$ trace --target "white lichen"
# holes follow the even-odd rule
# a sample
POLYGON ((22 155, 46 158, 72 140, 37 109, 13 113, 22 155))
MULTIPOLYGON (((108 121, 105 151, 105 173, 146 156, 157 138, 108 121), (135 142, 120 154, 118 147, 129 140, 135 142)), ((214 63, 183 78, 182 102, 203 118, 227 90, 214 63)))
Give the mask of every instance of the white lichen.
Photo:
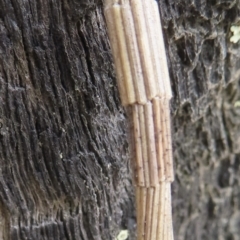
POLYGON ((240 106, 240 101, 239 100, 235 102, 234 106, 235 108, 239 108, 240 106))
POLYGON ((117 240, 126 240, 128 237, 128 230, 121 230, 116 239, 117 240))
POLYGON ((230 39, 231 42, 236 43, 240 40, 240 26, 232 26, 230 29, 233 34, 233 35, 230 39))

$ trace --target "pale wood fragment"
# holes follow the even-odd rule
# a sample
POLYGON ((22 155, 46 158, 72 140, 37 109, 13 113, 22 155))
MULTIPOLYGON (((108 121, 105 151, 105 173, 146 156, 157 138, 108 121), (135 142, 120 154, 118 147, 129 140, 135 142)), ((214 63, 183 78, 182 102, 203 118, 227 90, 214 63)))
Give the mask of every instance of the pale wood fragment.
POLYGON ((160 101, 161 105, 161 109, 162 129, 163 133, 162 137, 163 145, 163 154, 165 170, 166 178, 168 181, 172 182, 174 178, 173 166, 172 151, 172 143, 170 142, 171 140, 170 122, 169 107, 169 100, 167 99, 162 99, 162 101, 160 101))
POLYGON ((150 53, 149 43, 147 35, 147 30, 145 21, 144 10, 142 5, 142 1, 136 0, 132 0, 131 3, 131 7, 133 15, 135 26, 140 56, 141 56, 142 68, 143 73, 145 82, 145 86, 147 93, 148 99, 150 100, 157 95, 157 88, 154 76, 154 69, 153 71, 151 52, 150 53))
POLYGON ((162 137, 163 133, 162 129, 161 112, 161 106, 160 102, 161 100, 157 97, 158 98, 154 98, 152 102, 153 102, 153 108, 154 126, 155 134, 156 150, 158 165, 158 172, 159 180, 160 182, 164 181, 166 177, 165 174, 165 170, 163 154, 163 141, 162 137))
POLYGON ((132 108, 133 118, 134 136, 135 154, 136 165, 137 183, 140 186, 145 186, 144 171, 143 159, 142 150, 142 143, 141 139, 142 139, 140 128, 140 123, 139 110, 138 105, 134 105, 132 108))
POLYGON ((169 74, 166 54, 164 40, 162 30, 160 15, 160 11, 159 10, 157 1, 148 1, 151 3, 152 7, 152 14, 154 15, 155 21, 156 38, 158 41, 157 48, 158 46, 158 52, 160 59, 161 65, 160 63, 159 67, 161 71, 162 78, 164 82, 164 95, 168 98, 172 98, 172 93, 169 74))
POLYGON ((137 192, 136 190, 137 210, 137 234, 138 240, 145 240, 145 231, 146 213, 146 206, 148 205, 147 200, 147 188, 141 187, 136 187, 137 192))
POLYGON ((146 211, 145 228, 145 236, 144 240, 151 240, 152 221, 153 208, 153 204, 154 192, 155 188, 149 187, 151 188, 147 188, 147 200, 146 211))
POLYGON ((166 235, 166 240, 173 240, 173 232, 172 219, 172 215, 171 198, 171 185, 169 182, 166 186, 166 201, 165 214, 166 218, 165 222, 166 224, 165 229, 166 235))
POLYGON ((154 187, 144 188, 146 187, 137 187, 136 191, 137 207, 137 223, 138 240, 173 240, 172 212, 171 203, 171 182, 163 182, 158 184, 154 187))
POLYGON ((161 113, 161 119, 162 137, 163 155, 164 164, 166 180, 168 181, 169 177, 169 161, 167 148, 168 148, 167 132, 166 127, 166 114, 165 99, 161 99, 160 103, 161 113))
POLYGON ((118 46, 118 42, 116 33, 115 29, 115 25, 114 21, 115 21, 112 14, 112 8, 105 8, 104 14, 105 13, 106 20, 109 36, 111 48, 112 50, 115 67, 115 69, 117 77, 117 82, 120 95, 121 101, 123 105, 127 105, 128 103, 128 98, 126 90, 124 83, 124 78, 123 71, 122 67, 121 60, 119 57, 120 53, 118 46))
POLYGON ((144 112, 144 106, 142 105, 138 105, 139 111, 140 127, 141 133, 142 147, 143 163, 144 169, 145 183, 145 187, 149 187, 150 185, 150 181, 149 164, 148 154, 147 143, 146 126, 144 112))
POLYGON ((120 5, 116 4, 112 7, 113 12, 113 16, 114 18, 117 36, 118 40, 118 44, 120 55, 123 72, 124 78, 124 83, 126 90, 128 98, 128 104, 131 104, 136 102, 135 92, 134 87, 131 70, 126 41, 121 13, 121 9, 120 5))
POLYGON ((134 84, 136 99, 137 103, 141 104, 145 104, 147 101, 146 91, 145 89, 144 80, 141 63, 140 55, 138 46, 137 41, 136 31, 135 31, 133 18, 129 3, 125 3, 122 7, 122 13, 125 32, 127 46, 128 48, 129 58, 132 72, 132 76, 134 84))
POLYGON ((169 235, 168 239, 170 240, 174 240, 173 226, 172 213, 172 203, 171 188, 171 184, 169 184, 169 188, 168 189, 169 193, 168 194, 169 198, 168 202, 169 206, 169 221, 168 219, 169 225, 169 229, 168 233, 169 235))
POLYGON ((165 214, 165 209, 166 191, 166 182, 162 182, 161 184, 160 182, 159 200, 160 198, 159 203, 161 204, 159 204, 158 221, 157 236, 157 240, 160 239, 166 240, 164 238, 164 232, 165 214))
POLYGON ((164 43, 162 34, 161 25, 158 8, 156 1, 122 0, 124 1, 111 0, 105 2, 105 14, 107 22, 110 40, 116 43, 111 43, 116 66, 119 89, 121 96, 124 105, 136 103, 143 104, 157 96, 171 98, 172 95, 164 43), (121 69, 119 66, 119 56, 120 57, 121 69), (117 37, 117 45, 116 42, 116 35, 117 37))
POLYGON ((174 180, 174 175, 173 158, 172 141, 171 123, 170 106, 170 101, 167 101, 166 99, 166 129, 167 135, 168 147, 167 147, 168 149, 169 173, 168 172, 169 177, 168 181, 173 182, 174 180))
POLYGON ((149 239, 154 240, 158 240, 157 237, 158 218, 159 208, 161 203, 160 202, 159 196, 160 194, 160 184, 157 184, 154 190, 153 207, 152 215, 151 232, 151 238, 149 239))
POLYGON ((144 105, 145 122, 145 126, 147 135, 147 143, 148 157, 148 161, 150 177, 150 184, 151 186, 155 186, 159 183, 158 172, 158 166, 156 152, 155 138, 154 131, 154 126, 153 115, 152 104, 153 103, 149 102, 148 103, 144 105))
POLYGON ((156 5, 153 5, 153 1, 141 1, 143 5, 144 11, 145 20, 147 28, 147 33, 151 55, 151 59, 154 72, 154 81, 156 82, 155 86, 157 87, 157 96, 161 96, 160 97, 164 95, 164 84, 162 75, 161 70, 161 61, 160 54, 162 54, 158 52, 158 38, 157 34, 158 32, 156 29, 156 25, 158 20, 153 13, 153 7, 156 5))
POLYGON ((163 238, 161 239, 163 239, 166 240, 164 239, 168 240, 168 230, 169 226, 168 219, 168 200, 167 185, 169 184, 166 184, 165 193, 165 198, 164 202, 165 200, 164 213, 164 219, 163 234, 163 238))

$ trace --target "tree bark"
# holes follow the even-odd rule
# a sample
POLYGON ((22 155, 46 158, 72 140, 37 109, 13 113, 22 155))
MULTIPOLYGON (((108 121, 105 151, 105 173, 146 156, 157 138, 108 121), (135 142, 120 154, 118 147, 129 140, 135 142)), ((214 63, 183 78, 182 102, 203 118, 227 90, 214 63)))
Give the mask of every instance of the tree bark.
MULTIPOLYGON (((113 240, 122 229, 128 229, 130 234, 129 239, 135 239, 135 228, 134 191, 131 175, 129 149, 128 123, 125 110, 120 105, 113 64, 102 8, 102 2, 95 0, 50 0, 46 1, 0 0, 0 239, 40 239, 113 240)), ((230 26, 239 21, 240 1, 216 1, 161 0, 160 7, 174 95, 172 107, 175 171, 176 179, 173 185, 173 209, 175 236, 176 240, 224 239, 239 240, 240 202, 239 178, 240 148, 239 120, 240 110, 235 103, 240 99, 239 78, 239 44, 230 43, 230 26)))

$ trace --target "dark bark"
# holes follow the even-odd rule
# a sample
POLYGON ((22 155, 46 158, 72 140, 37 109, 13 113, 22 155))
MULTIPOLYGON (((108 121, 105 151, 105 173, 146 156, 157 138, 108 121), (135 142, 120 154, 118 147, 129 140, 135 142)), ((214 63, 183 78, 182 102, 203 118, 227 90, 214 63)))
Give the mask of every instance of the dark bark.
POLYGON ((235 240, 240 239, 240 231, 239 224, 240 218, 239 179, 239 154, 240 150, 239 145, 240 136, 239 127, 239 108, 234 104, 240 99, 239 78, 239 63, 240 58, 239 45, 230 43, 230 25, 238 23, 240 6, 239 1, 209 1, 162 1, 162 9, 164 24, 166 29, 172 85, 174 91, 173 110, 174 156, 176 179, 173 185, 173 202, 174 224, 176 239, 180 240, 221 239, 235 240))
POLYGON ((123 109, 120 106, 110 51, 101 7, 97 7, 94 3, 62 1, 38 1, 0 0, 1 54, 0 64, 1 118, 1 135, 0 164, 1 168, 0 183, 0 196, 2 217, 6 222, 3 228, 9 231, 6 239, 113 239, 120 228, 126 228, 127 220, 134 218, 133 205, 133 190, 129 177, 129 171, 127 165, 127 144, 125 130, 126 121, 123 109))
MULTIPOLYGON (((0 210, 0 239, 100 239, 114 239, 121 229, 129 229, 131 235, 129 239, 134 239, 135 223, 134 196, 129 163, 126 113, 120 104, 103 14, 101 1, 91 0, 50 0, 46 1, 0 0, 0 210)), ((239 20, 240 1, 204 0, 199 1, 177 0, 165 0, 160 3, 169 60, 170 72, 174 95, 172 107, 176 180, 173 185, 173 204, 175 235, 175 240, 192 239, 238 239, 238 223, 240 219, 239 180, 240 146, 239 121, 240 109, 233 106, 240 97, 239 81, 239 44, 229 43, 231 25, 239 20)))

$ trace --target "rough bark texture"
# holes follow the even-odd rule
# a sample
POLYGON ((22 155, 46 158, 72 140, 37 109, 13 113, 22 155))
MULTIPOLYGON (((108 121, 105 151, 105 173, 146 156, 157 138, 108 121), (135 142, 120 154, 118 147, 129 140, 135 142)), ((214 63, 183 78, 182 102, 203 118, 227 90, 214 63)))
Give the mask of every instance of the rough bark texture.
POLYGON ((120 106, 110 50, 101 6, 97 7, 95 3, 90 3, 75 1, 42 1, 0 0, 0 27, 1 31, 0 48, 0 93, 1 125, 0 164, 1 168, 0 179, 0 193, 2 228, 7 239, 113 239, 120 228, 126 228, 129 219, 133 218, 133 189, 130 182, 127 161, 126 121, 123 110, 120 106))
MULTIPOLYGON (((130 239, 134 239, 135 224, 134 201, 134 193, 129 165, 126 112, 120 106, 114 71, 102 9, 102 3, 95 0, 30 0, 0 0, 0 178, 0 239, 58 239, 113 240, 121 229, 130 229, 130 239)), ((239 174, 240 166, 240 110, 235 104, 240 98, 239 75, 240 57, 239 44, 231 45, 229 27, 239 20, 240 1, 216 0, 161 0, 160 5, 165 33, 174 98, 172 102, 173 131, 176 180, 173 185, 173 204, 175 235, 175 240, 224 239, 239 240, 240 205, 239 174)))
POLYGON ((173 105, 173 113, 174 155, 176 179, 173 185, 173 206, 175 235, 177 240, 223 239, 240 240, 240 202, 239 173, 240 155, 239 108, 235 103, 240 100, 239 76, 240 57, 239 44, 232 44, 229 40, 231 35, 230 26, 239 22, 240 5, 238 1, 170 1, 161 2, 164 25, 166 29, 172 85, 174 92, 173 105))

